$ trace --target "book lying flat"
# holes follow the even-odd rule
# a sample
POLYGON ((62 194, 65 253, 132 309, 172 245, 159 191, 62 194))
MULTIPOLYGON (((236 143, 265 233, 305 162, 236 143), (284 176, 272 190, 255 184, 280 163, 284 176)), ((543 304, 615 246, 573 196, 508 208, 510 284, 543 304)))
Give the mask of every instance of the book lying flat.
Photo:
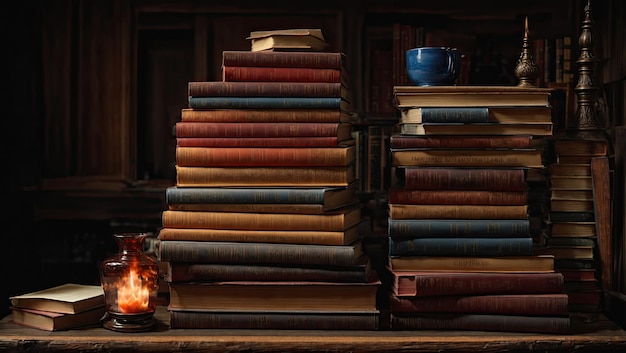
POLYGON ((106 312, 104 305, 96 308, 74 314, 66 314, 40 310, 11 307, 12 321, 17 324, 44 330, 51 331, 65 330, 85 326, 99 324, 100 320, 106 312))
POLYGON ((15 307, 71 314, 82 312, 91 309, 99 307, 104 305, 104 293, 101 286, 75 284, 69 283, 58 286, 24 294, 10 297, 11 305, 15 307))

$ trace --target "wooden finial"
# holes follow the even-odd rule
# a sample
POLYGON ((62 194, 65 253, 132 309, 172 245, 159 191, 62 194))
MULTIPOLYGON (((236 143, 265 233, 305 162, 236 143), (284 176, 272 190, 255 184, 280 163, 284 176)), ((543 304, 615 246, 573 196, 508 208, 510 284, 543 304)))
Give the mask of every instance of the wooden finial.
POLYGON ((518 86, 523 87, 535 87, 535 81, 539 74, 539 70, 533 58, 529 43, 528 16, 525 19, 525 25, 522 50, 519 59, 515 68, 515 74, 519 81, 518 86))

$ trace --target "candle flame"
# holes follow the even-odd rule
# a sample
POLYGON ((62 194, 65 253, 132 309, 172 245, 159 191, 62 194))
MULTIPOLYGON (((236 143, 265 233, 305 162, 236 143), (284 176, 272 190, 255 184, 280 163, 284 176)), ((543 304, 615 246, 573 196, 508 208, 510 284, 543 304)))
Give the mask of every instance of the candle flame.
POLYGON ((147 284, 144 284, 137 265, 135 264, 131 264, 128 274, 122 277, 120 285, 118 287, 117 294, 118 308, 121 313, 136 313, 145 312, 148 308, 150 295, 150 291, 147 284))

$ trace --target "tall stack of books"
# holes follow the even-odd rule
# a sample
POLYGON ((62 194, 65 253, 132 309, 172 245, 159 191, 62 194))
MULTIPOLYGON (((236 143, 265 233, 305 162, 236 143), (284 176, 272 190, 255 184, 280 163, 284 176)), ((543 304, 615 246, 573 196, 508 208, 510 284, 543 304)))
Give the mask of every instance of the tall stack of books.
POLYGON ((177 184, 166 191, 167 210, 162 215, 163 227, 159 234, 159 253, 161 260, 169 263, 168 279, 170 295, 170 328, 340 329, 374 329, 378 327, 377 292, 380 282, 361 246, 361 210, 357 195, 355 168, 356 152, 352 137, 344 54, 332 52, 225 51, 223 55, 224 81, 189 82, 189 107, 182 110, 182 120, 175 125, 177 184))
POLYGON ((552 142, 552 149, 556 160, 548 166, 549 176, 550 197, 547 227, 543 239, 543 253, 555 255, 556 270, 564 274, 566 281, 566 289, 569 295, 570 311, 600 311, 601 291, 598 279, 598 240, 596 208, 593 189, 592 158, 607 156, 607 141, 568 138, 559 134, 552 142))
POLYGON ((388 227, 391 283, 390 308, 392 329, 448 329, 532 332, 566 332, 569 322, 563 276, 554 271, 554 257, 533 255, 534 242, 530 228, 527 182, 529 171, 544 169, 542 141, 553 133, 549 90, 511 87, 465 86, 436 86, 432 87, 396 86, 394 90, 397 106, 401 114, 398 129, 391 137, 391 159, 396 179, 390 190, 388 227))

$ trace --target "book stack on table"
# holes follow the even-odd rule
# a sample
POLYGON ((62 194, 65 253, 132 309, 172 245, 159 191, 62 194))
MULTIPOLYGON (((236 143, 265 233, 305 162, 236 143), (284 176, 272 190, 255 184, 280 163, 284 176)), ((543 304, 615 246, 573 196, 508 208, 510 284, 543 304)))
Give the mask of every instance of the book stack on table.
POLYGON ((565 332, 569 324, 567 306, 568 296, 564 294, 563 275, 554 271, 554 258, 534 255, 535 244, 529 219, 528 174, 544 168, 543 143, 552 130, 549 90, 512 87, 459 86, 395 86, 394 91, 397 106, 401 113, 398 129, 391 137, 391 159, 395 179, 389 193, 388 235, 392 289, 390 296, 391 329, 449 329, 533 332, 565 332))
POLYGON ((356 152, 352 138, 348 94, 349 85, 342 73, 346 57, 341 53, 327 52, 229 51, 223 53, 223 67, 237 67, 249 75, 225 76, 223 81, 188 83, 189 107, 182 110, 182 120, 175 125, 177 184, 166 191, 167 210, 162 215, 163 227, 159 234, 159 257, 168 264, 170 328, 338 329, 377 329, 379 314, 376 301, 380 282, 361 246, 361 208, 357 196, 355 168, 356 152))
POLYGON ((560 132, 550 144, 556 158, 548 165, 550 198, 547 227, 543 237, 543 253, 555 255, 556 270, 564 274, 566 281, 566 289, 569 295, 570 311, 594 312, 601 309, 601 289, 597 274, 599 269, 597 260, 598 248, 598 228, 599 224, 596 215, 596 210, 602 211, 600 204, 596 205, 594 197, 592 162, 592 158, 606 158, 608 150, 606 141, 590 139, 586 140, 569 137, 560 132))

